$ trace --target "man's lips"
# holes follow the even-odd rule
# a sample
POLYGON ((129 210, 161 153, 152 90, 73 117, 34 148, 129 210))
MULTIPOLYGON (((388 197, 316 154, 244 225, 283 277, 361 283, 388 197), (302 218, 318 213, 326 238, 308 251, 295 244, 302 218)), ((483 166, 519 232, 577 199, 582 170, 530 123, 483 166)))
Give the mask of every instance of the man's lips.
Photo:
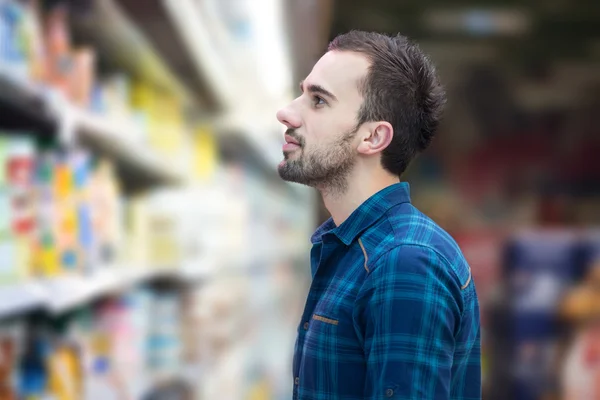
POLYGON ((286 142, 283 146, 282 151, 287 152, 293 151, 301 147, 299 141, 295 139, 291 136, 287 134, 285 136, 285 142, 286 142))
POLYGON ((299 141, 295 139, 289 135, 286 134, 285 137, 285 142, 288 144, 294 144, 298 146, 300 145, 299 141))
POLYGON ((285 143, 282 148, 284 152, 287 151, 292 151, 297 149, 301 147, 298 144, 294 143, 285 143))

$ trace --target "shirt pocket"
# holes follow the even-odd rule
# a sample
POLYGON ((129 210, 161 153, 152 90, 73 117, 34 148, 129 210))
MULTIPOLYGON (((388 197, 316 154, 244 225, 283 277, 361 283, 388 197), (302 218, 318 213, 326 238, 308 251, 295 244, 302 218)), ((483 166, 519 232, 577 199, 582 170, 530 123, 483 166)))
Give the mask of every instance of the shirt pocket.
POLYGON ((355 333, 352 321, 351 316, 344 313, 336 313, 316 310, 311 317, 309 327, 306 338, 306 346, 310 352, 331 352, 332 355, 337 354, 343 354, 348 355, 355 354, 359 355, 363 353, 360 347, 360 343, 355 333))
POLYGON ((364 352, 355 333, 350 311, 346 312, 332 313, 321 311, 317 308, 311 317, 305 345, 305 352, 307 363, 305 367, 318 375, 318 382, 322 382, 323 387, 319 388, 325 393, 340 393, 339 398, 343 398, 342 393, 361 393, 364 385, 365 363, 364 352))
POLYGON ((337 349, 337 337, 340 329, 340 319, 338 315, 331 313, 317 312, 312 313, 306 334, 305 345, 305 349, 309 352, 335 352, 337 349))

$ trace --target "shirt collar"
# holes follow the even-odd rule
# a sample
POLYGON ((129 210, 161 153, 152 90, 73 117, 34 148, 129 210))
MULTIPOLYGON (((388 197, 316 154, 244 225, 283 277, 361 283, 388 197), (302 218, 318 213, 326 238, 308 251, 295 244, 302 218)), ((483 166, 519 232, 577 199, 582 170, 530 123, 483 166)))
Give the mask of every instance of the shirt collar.
POLYGON ((358 207, 338 228, 331 217, 317 229, 311 238, 313 244, 320 242, 325 234, 331 233, 335 235, 347 246, 351 244, 355 239, 358 236, 376 222, 391 208, 402 203, 410 203, 410 185, 406 182, 402 182, 388 186, 381 190, 369 198, 358 207))

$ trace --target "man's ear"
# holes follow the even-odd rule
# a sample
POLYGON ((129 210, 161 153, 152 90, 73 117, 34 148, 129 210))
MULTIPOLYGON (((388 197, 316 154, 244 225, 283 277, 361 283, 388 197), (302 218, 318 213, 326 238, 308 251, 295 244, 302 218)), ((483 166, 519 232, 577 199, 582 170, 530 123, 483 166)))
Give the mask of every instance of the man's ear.
POLYGON ((390 123, 383 121, 370 123, 367 127, 367 134, 362 139, 358 147, 358 152, 365 155, 370 155, 382 152, 386 148, 390 145, 393 137, 393 128, 390 123))

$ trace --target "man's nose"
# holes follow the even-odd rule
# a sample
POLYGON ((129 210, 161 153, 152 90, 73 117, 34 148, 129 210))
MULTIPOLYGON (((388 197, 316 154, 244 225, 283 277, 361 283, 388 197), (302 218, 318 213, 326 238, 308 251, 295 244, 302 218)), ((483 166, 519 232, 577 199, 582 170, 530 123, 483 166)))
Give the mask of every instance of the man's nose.
POLYGON ((290 104, 278 111, 276 115, 279 122, 286 126, 289 129, 294 129, 299 128, 301 124, 301 120, 298 114, 292 108, 290 104))

